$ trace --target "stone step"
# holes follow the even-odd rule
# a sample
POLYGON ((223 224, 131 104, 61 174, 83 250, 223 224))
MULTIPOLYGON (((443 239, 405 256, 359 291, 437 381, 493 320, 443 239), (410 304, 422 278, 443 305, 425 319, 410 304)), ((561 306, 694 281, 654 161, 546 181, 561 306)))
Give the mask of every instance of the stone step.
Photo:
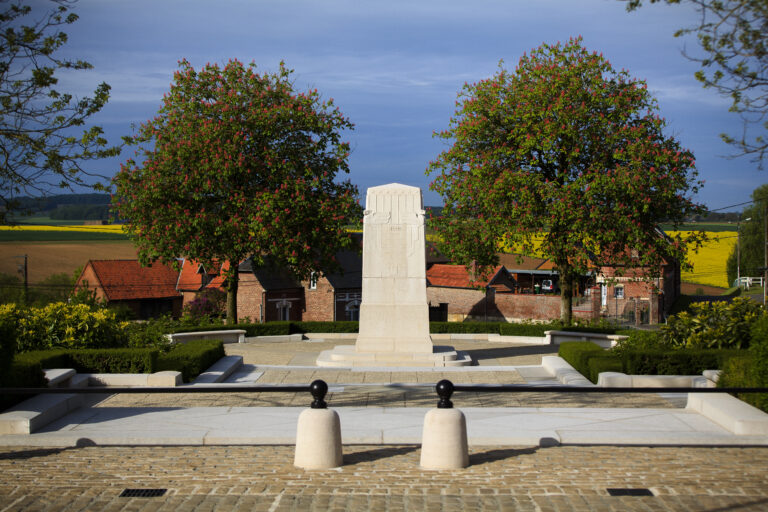
POLYGON ((242 356, 236 356, 226 356, 220 359, 195 379, 194 384, 210 384, 223 382, 236 370, 242 366, 243 360, 242 356))

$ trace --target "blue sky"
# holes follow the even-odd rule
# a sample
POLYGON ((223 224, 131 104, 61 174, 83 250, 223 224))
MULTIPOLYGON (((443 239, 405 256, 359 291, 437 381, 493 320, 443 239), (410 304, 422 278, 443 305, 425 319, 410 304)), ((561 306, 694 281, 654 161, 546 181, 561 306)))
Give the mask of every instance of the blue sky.
MULTIPOLYGON (((464 82, 475 82, 494 74, 501 58, 512 68, 521 55, 544 42, 552 43, 581 35, 587 48, 604 53, 616 69, 626 68, 632 76, 646 80, 668 122, 668 131, 694 152, 701 178, 707 181, 697 199, 713 209, 747 201, 754 187, 768 181, 768 170, 760 171, 746 158, 731 160, 721 157, 733 151, 718 138, 720 132, 739 133, 740 119, 727 111, 729 102, 699 85, 692 76, 698 67, 680 54, 684 46, 696 51, 696 41, 672 37, 676 29, 694 23, 697 15, 687 6, 650 5, 628 14, 624 3, 616 0, 478 0, 474 2, 447 0, 376 1, 360 0, 216 0, 79 0, 73 8, 81 19, 65 29, 70 39, 62 53, 92 62, 94 70, 61 74, 61 89, 88 96, 102 80, 113 86, 110 102, 92 121, 101 124, 114 142, 155 114, 182 57, 198 68, 208 62, 224 63, 231 58, 256 63, 260 70, 274 71, 282 59, 293 70, 297 89, 317 88, 325 97, 331 97, 357 127, 345 137, 352 143, 351 178, 363 192, 369 187, 395 181, 423 188, 425 205, 440 205, 440 197, 428 190, 430 178, 424 174, 427 164, 446 146, 431 133, 447 128, 457 94, 464 82)), ((131 153, 129 149, 119 159, 97 163, 91 169, 112 176, 131 153)), ((46 0, 34 0, 40 6, 47 6, 46 0)))

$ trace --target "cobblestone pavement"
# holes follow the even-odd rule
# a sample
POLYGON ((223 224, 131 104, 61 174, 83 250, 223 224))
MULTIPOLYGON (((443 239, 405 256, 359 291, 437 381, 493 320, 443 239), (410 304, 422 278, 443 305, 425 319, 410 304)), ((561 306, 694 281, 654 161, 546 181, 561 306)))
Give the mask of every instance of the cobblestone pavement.
MULTIPOLYGON (((437 397, 432 387, 410 388, 394 388, 374 385, 379 384, 434 384, 445 378, 457 384, 522 384, 526 382, 516 370, 494 371, 367 371, 326 368, 311 368, 320 351, 330 349, 339 344, 351 344, 349 339, 322 342, 252 342, 225 345, 227 355, 242 355, 244 364, 267 365, 256 384, 307 384, 316 379, 343 386, 343 392, 330 392, 326 399, 330 406, 429 407, 436 405, 437 397)), ((679 406, 657 395, 517 393, 457 393, 453 399, 457 407, 616 407, 667 408, 679 406)), ((224 394, 135 394, 114 396, 102 402, 99 406, 120 407, 283 406, 306 406, 312 401, 308 393, 228 393, 224 394)), ((471 341, 451 342, 457 350, 467 351, 482 366, 515 366, 540 365, 542 356, 556 354, 557 347, 546 345, 511 345, 491 342, 471 341)))
POLYGON ((85 447, 69 449, 0 448, 0 511, 33 510, 191 510, 318 511, 407 510, 640 511, 755 511, 768 509, 768 488, 765 471, 768 466, 768 448, 755 448, 563 446, 545 448, 523 447, 486 447, 470 449, 470 467, 463 470, 432 471, 420 470, 418 446, 344 446, 344 466, 336 470, 305 471, 292 466, 293 447, 279 446, 177 447, 85 447), (164 496, 156 498, 120 498, 123 489, 168 489, 164 496), (609 496, 608 488, 651 490, 653 497, 609 496))

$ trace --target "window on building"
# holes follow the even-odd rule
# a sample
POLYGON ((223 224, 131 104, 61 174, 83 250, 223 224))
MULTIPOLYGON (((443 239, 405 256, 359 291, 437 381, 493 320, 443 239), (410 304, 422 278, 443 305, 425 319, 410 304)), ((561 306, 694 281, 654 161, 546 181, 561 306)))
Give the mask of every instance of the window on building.
POLYGON ((357 300, 352 302, 348 303, 345 309, 345 315, 347 321, 359 321, 359 306, 360 304, 357 300))
POLYGON ((311 272, 309 282, 309 288, 310 290, 314 290, 318 287, 317 286, 318 277, 316 272, 311 272))
POLYGON ((614 297, 617 299, 623 299, 624 297, 624 286, 622 285, 618 285, 614 287, 614 297))

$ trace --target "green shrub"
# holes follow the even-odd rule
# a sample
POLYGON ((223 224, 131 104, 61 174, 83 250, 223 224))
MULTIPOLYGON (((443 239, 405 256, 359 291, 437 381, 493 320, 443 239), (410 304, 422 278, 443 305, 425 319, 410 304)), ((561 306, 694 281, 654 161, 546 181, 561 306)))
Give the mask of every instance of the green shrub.
POLYGON ((587 360, 588 375, 587 376, 592 383, 597 383, 600 372, 624 372, 622 359, 609 352, 597 353, 596 352, 591 354, 587 360))
POLYGON ((0 307, 0 324, 0 382, 3 382, 3 376, 9 372, 17 347, 17 327, 18 320, 16 316, 9 311, 5 310, 15 309, 14 305, 4 305, 0 307))
POLYGON ((185 343, 174 345, 170 351, 159 354, 157 361, 157 371, 165 371, 170 370, 182 372, 184 382, 190 382, 201 373, 225 355, 223 343, 217 340, 196 340, 185 343))
MULTIPOLYGON (((742 355, 728 360, 725 365, 718 381, 718 387, 766 387, 764 379, 761 379, 760 372, 756 370, 756 365, 754 359, 751 355, 742 355)), ((734 395, 740 399, 768 413, 768 393, 743 393, 734 395)))
POLYGON ((290 333, 357 333, 359 330, 359 322, 355 321, 303 321, 299 322, 290 322, 290 333))
POLYGON ((95 349, 71 350, 67 352, 71 362, 71 366, 79 373, 152 373, 156 371, 158 354, 158 350, 150 348, 118 348, 114 349, 95 349))
POLYGON ((699 375, 706 369, 722 369, 728 359, 743 354, 743 351, 735 350, 701 350, 687 349, 685 350, 655 350, 629 351, 623 354, 624 367, 627 374, 640 375, 699 375))
POLYGON ((173 321, 168 317, 161 317, 142 322, 133 322, 126 325, 124 331, 127 346, 136 348, 153 347, 162 350, 168 350, 170 347, 169 342, 165 335, 167 333, 174 332, 173 325, 173 321))
POLYGON ((766 315, 765 308, 761 305, 746 298, 736 297, 730 302, 701 302, 690 305, 691 312, 682 312, 669 318, 668 323, 661 328, 665 341, 672 346, 679 348, 748 348, 751 336, 750 330, 753 323, 766 315))
POLYGON ((665 340, 659 331, 651 331, 634 329, 630 330, 617 331, 617 334, 627 336, 627 338, 619 341, 610 351, 619 357, 623 357, 623 354, 630 351, 640 352, 648 350, 658 351, 671 350, 672 348, 665 340))
POLYGON ((84 304, 71 305, 63 303, 53 303, 41 308, 10 308, 6 306, 0 309, 0 323, 12 317, 17 323, 17 351, 22 352, 56 347, 75 348, 101 348, 121 345, 124 341, 123 324, 116 319, 114 312, 103 308, 93 308, 84 304))
POLYGON ((492 333, 497 334, 501 331, 499 329, 500 323, 496 322, 430 322, 430 333, 460 333, 473 334, 492 333))
POLYGON ((598 345, 592 342, 576 341, 564 342, 559 345, 558 354, 561 357, 572 366, 580 373, 586 377, 589 377, 589 368, 588 364, 589 358, 595 355, 604 353, 604 349, 598 345))

